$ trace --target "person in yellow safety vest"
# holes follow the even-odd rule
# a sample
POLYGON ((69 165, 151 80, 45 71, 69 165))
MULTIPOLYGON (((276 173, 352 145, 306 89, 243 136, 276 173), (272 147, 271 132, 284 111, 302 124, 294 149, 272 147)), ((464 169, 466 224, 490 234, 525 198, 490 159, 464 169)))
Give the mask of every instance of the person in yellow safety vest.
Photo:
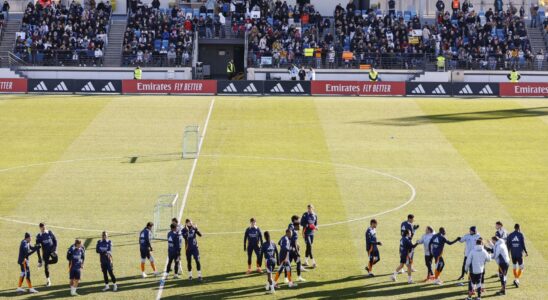
POLYGON ((379 79, 378 72, 373 68, 371 68, 369 72, 369 78, 371 82, 377 82, 379 79))
POLYGON ((228 62, 227 69, 227 74, 228 80, 232 80, 235 74, 235 66, 233 60, 231 60, 228 62))
POLYGON ((445 71, 445 57, 440 53, 437 58, 437 65, 438 71, 445 71))
POLYGON ((138 65, 134 71, 134 79, 139 80, 143 79, 142 78, 142 71, 138 65))
POLYGON ((520 81, 521 75, 515 70, 517 69, 513 69, 509 75, 507 75, 507 77, 512 83, 516 83, 520 81))

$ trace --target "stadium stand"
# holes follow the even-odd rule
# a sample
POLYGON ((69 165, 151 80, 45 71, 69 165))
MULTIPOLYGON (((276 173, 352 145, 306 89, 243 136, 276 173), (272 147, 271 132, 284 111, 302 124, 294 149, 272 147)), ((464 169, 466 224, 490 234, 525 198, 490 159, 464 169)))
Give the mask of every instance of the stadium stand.
POLYGON ((103 52, 108 43, 107 36, 111 11, 111 6, 109 2, 100 2, 90 1, 85 8, 79 3, 72 1, 69 6, 52 2, 30 2, 27 6, 23 16, 21 30, 17 35, 14 52, 17 56, 33 65, 77 65, 81 66, 102 65, 103 52))
POLYGON ((246 18, 246 28, 249 35, 248 54, 248 66, 272 65, 278 67, 286 67, 292 64, 313 66, 317 68, 366 68, 372 66, 385 69, 434 69, 438 55, 444 55, 448 69, 484 69, 488 70, 513 69, 530 69, 538 67, 536 56, 532 51, 524 18, 524 12, 519 12, 516 7, 510 5, 507 11, 489 8, 486 12, 477 12, 466 4, 455 10, 449 7, 430 22, 422 21, 415 11, 396 11, 392 14, 378 10, 359 11, 351 1, 344 7, 340 4, 335 7, 333 18, 315 15, 313 5, 305 4, 294 9, 278 0, 265 2, 260 6, 261 18, 246 18))
POLYGON ((198 21, 198 15, 189 16, 182 10, 178 8, 166 9, 162 9, 153 6, 133 5, 130 13, 123 43, 123 65, 166 66, 190 66, 192 55, 192 47, 194 38, 193 34, 197 27, 201 26, 198 21))

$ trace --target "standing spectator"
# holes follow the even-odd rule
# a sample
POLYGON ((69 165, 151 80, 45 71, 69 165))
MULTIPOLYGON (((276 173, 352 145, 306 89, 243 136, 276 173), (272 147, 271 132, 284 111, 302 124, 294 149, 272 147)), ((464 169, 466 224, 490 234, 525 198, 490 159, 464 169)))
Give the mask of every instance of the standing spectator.
POLYGON ((531 13, 531 20, 530 27, 532 28, 536 28, 537 26, 539 14, 538 15, 539 8, 538 4, 533 4, 530 11, 531 13))
POLYGON ((542 48, 537 54, 536 57, 537 64, 537 68, 538 70, 542 70, 543 67, 544 55, 542 48))
POLYGON ((101 66, 103 65, 103 52, 101 48, 99 47, 97 47, 94 52, 95 61, 94 66, 98 65, 101 66))
POLYGON ((436 4, 436 8, 437 8, 438 15, 443 15, 444 13, 445 8, 445 4, 444 4, 443 0, 438 0, 436 4))
POLYGON ((171 47, 167 54, 168 64, 168 66, 173 66, 175 63, 176 57, 177 55, 175 51, 174 47, 171 47))
POLYGON ((392 17, 392 20, 395 16, 395 0, 389 0, 388 4, 389 10, 389 15, 391 19, 392 17))
POLYGON ((299 80, 304 81, 306 76, 306 72, 303 65, 302 67, 301 65, 301 68, 298 73, 299 79, 299 80))
POLYGON ((161 5, 159 0, 152 0, 152 3, 151 4, 154 9, 158 10, 160 8, 160 4, 161 5))
POLYGON ((503 10, 503 1, 501 0, 495 0, 494 4, 495 10, 497 13, 497 15, 501 15, 500 14, 503 10))
POLYGON ((460 9, 460 0, 452 0, 452 6, 453 14, 456 15, 460 9))
POLYGON ((520 8, 519 12, 520 14, 520 19, 523 19, 525 14, 525 10, 523 4, 520 8))
POLYGON ((7 0, 5 0, 2 7, 2 11, 4 16, 5 21, 7 22, 9 18, 9 14, 10 6, 7 0))

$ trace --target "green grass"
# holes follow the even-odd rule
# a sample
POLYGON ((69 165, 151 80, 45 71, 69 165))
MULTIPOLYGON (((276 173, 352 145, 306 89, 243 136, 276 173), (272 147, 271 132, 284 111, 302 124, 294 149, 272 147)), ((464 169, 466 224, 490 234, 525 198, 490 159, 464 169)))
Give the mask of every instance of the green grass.
MULTIPOLYGON (((455 285, 462 261, 463 244, 451 245, 445 252, 447 265, 442 277, 447 283, 440 287, 424 284, 406 285, 404 275, 394 284, 388 277, 398 263, 399 224, 408 213, 415 213, 417 224, 446 228, 450 239, 464 234, 474 224, 485 238, 493 235, 495 221, 500 220, 510 229, 514 222, 520 222, 528 240, 529 253, 521 289, 509 289, 511 299, 545 299, 548 246, 548 227, 542 218, 548 211, 548 102, 541 100, 476 99, 472 100, 362 98, 274 98, 217 97, 183 216, 194 219, 205 236, 199 240, 205 281, 201 284, 184 280, 168 280, 162 294, 163 298, 321 298, 344 299, 365 298, 388 299, 463 299, 466 291, 455 285), (273 230, 274 240, 278 240, 293 214, 302 214, 309 202, 315 204, 319 215, 320 227, 314 246, 319 268, 303 275, 308 281, 291 290, 283 286, 275 296, 264 296, 264 276, 245 275, 246 256, 242 249, 242 236, 249 217, 256 216, 262 229, 273 230), (380 263, 375 266, 376 278, 366 280, 363 268, 366 262, 363 237, 369 218, 353 222, 344 221, 386 212, 406 202, 412 194, 408 186, 375 170, 409 181, 418 192, 414 201, 401 209, 379 215, 378 237, 383 243, 380 263)), ((0 222, 2 236, 0 265, 4 274, 0 279, 0 298, 13 297, 19 272, 16 260, 19 243, 26 231, 37 234, 37 226, 8 221, 47 222, 59 238, 61 259, 74 238, 83 238, 90 244, 81 289, 84 299, 154 299, 158 293, 159 278, 140 279, 137 233, 151 219, 154 202, 158 194, 183 193, 193 160, 179 160, 184 125, 205 123, 211 97, 115 96, 4 96, 0 103, 0 222), (106 229, 113 233, 115 269, 120 288, 118 293, 101 293, 102 276, 94 247, 100 231, 106 229), (132 156, 138 156, 136 163, 129 163, 132 156)), ((32 256, 31 263, 33 281, 43 299, 69 297, 66 261, 52 267, 53 286, 46 289, 43 273, 32 256)), ((157 265, 163 269, 166 255, 166 242, 159 241, 154 243, 157 265)), ((416 253, 416 282, 424 278, 421 248, 416 253)), ((488 278, 488 296, 500 288, 494 278, 488 278)), ((487 274, 495 274, 495 264, 489 264, 487 274)))

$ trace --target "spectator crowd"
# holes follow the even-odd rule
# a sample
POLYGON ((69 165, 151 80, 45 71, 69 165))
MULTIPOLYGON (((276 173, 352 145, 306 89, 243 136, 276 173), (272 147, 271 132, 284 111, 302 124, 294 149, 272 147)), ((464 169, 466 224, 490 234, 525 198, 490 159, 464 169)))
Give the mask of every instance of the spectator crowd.
POLYGON ((14 52, 20 58, 32 64, 57 65, 102 65, 104 52, 107 42, 107 37, 112 5, 107 1, 97 3, 93 0, 89 1, 85 7, 73 0, 68 7, 62 4, 51 1, 47 2, 29 2, 23 15, 21 31, 17 35, 14 52))

